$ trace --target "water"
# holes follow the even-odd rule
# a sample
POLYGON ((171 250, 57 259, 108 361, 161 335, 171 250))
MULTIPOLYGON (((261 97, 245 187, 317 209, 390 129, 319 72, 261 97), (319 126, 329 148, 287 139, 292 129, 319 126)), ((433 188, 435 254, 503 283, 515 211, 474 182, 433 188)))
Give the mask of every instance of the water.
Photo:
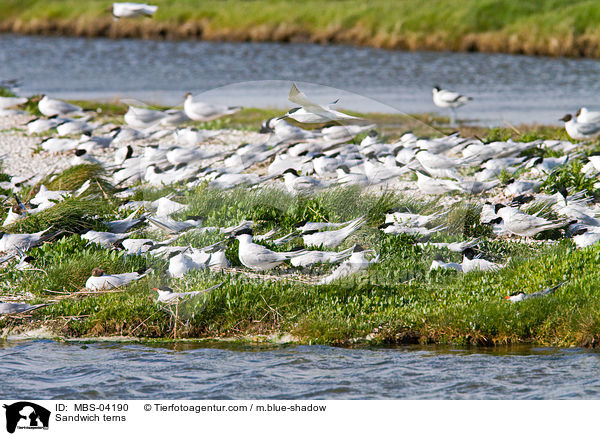
POLYGON ((178 399, 600 399, 600 354, 594 350, 517 347, 513 348, 462 348, 410 346, 350 349, 321 346, 295 346, 263 347, 219 344, 210 346, 205 344, 147 345, 98 342, 89 344, 56 342, 45 340, 0 342, 1 377, 0 397, 47 399, 148 399, 155 398, 178 399))
POLYGON ((319 88, 304 86, 306 93, 323 103, 342 97, 342 107, 363 111, 383 110, 410 113, 439 111, 431 101, 431 87, 436 84, 474 97, 474 101, 459 110, 459 117, 492 124, 531 122, 558 123, 558 118, 583 106, 599 109, 600 61, 591 59, 574 59, 470 53, 402 52, 344 46, 326 46, 302 44, 185 42, 93 39, 0 35, 0 77, 17 77, 23 80, 22 94, 44 93, 63 98, 121 98, 130 97, 167 104, 181 104, 185 91, 200 92, 226 86, 205 96, 210 100, 250 106, 287 107, 287 95, 291 80, 323 85, 319 88), (358 99, 352 93, 373 98, 370 102, 358 99), (348 91, 343 94, 332 87, 348 91))
MULTIPOLYGON (((179 104, 185 91, 204 92, 207 100, 254 106, 287 107, 287 95, 291 79, 302 83, 307 94, 324 103, 341 96, 343 107, 364 111, 387 110, 408 113, 438 111, 431 102, 431 88, 435 83, 471 95, 476 100, 460 110, 459 116, 487 123, 553 122, 565 113, 584 105, 598 110, 600 61, 587 59, 561 59, 493 54, 465 53, 398 52, 341 46, 292 45, 251 43, 239 44, 224 43, 52 38, 0 35, 0 77, 22 79, 21 94, 44 93, 63 98, 136 98, 168 104, 179 104)), ((192 345, 156 346, 99 342, 86 345, 48 341, 0 341, 1 383, 0 396, 16 398, 77 399, 131 399, 158 398, 235 399, 258 398, 299 399, 388 399, 407 398, 448 399, 519 399, 600 398, 600 354, 592 350, 527 348, 471 349, 436 347, 408 347, 347 349, 316 346, 257 347, 192 345)))

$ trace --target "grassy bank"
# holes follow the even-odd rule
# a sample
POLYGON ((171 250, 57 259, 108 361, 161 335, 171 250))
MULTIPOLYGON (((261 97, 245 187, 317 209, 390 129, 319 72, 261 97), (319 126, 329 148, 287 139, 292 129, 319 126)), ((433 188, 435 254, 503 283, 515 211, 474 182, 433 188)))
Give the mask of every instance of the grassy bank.
MULTIPOLYGON (((371 218, 367 225, 343 244, 343 249, 357 243, 377 251, 381 262, 364 272, 327 285, 316 285, 313 279, 333 269, 329 266, 293 274, 286 267, 261 275, 251 274, 238 263, 236 242, 226 251, 233 268, 225 271, 201 270, 170 282, 165 273, 166 261, 139 256, 129 256, 85 242, 77 234, 66 234, 58 241, 30 250, 37 271, 6 270, 0 289, 3 297, 31 292, 37 301, 54 303, 31 314, 2 317, 0 324, 5 333, 46 326, 55 334, 72 337, 123 336, 154 338, 200 338, 289 334, 299 342, 345 344, 367 339, 376 343, 468 343, 484 345, 531 342, 539 344, 595 346, 600 339, 600 299, 595 289, 600 277, 600 246, 576 251, 567 240, 539 247, 513 241, 487 239, 491 228, 478 223, 479 207, 467 200, 452 206, 448 215, 437 222, 450 227, 435 240, 442 241, 461 240, 478 235, 487 240, 481 248, 490 257, 509 266, 497 272, 458 274, 453 271, 428 271, 437 250, 417 246, 415 237, 384 235, 377 228, 386 209, 402 207, 415 212, 430 213, 441 209, 436 203, 389 193, 363 193, 358 187, 329 190, 310 198, 292 196, 276 189, 223 191, 201 187, 178 194, 174 199, 191 205, 187 213, 207 216, 205 225, 227 226, 248 218, 257 222, 259 234, 278 227, 285 234, 299 220, 346 220, 363 213, 371 218), (114 274, 152 266, 156 273, 125 288, 104 293, 82 290, 92 268, 98 266, 114 274), (157 302, 152 287, 168 284, 176 290, 201 290, 224 281, 224 286, 179 304, 177 317, 157 302), (511 304, 501 298, 517 290, 533 292, 567 279, 568 283, 550 297, 511 304)), ((115 199, 105 198, 90 204, 78 199, 80 213, 94 214, 94 219, 84 225, 101 230, 101 221, 114 217, 115 199)), ((220 240, 220 234, 186 234, 177 244, 201 247, 220 240)), ((29 218, 22 222, 30 232, 46 227, 43 217, 27 226, 29 218)), ((143 190, 137 197, 152 200, 163 195, 164 191, 143 190)), ((52 222, 57 229, 69 229, 71 217, 52 222)), ((460 261, 460 254, 455 252, 449 261, 460 261)), ((142 232, 135 237, 153 236, 142 232)), ((277 249, 290 249, 293 243, 277 249)))
POLYGON ((176 2, 164 0, 149 2, 160 6, 154 18, 148 19, 114 21, 106 9, 112 2, 104 0, 8 0, 0 3, 0 31, 28 34, 147 38, 158 39, 202 39, 209 40, 306 42, 353 44, 404 50, 439 50, 496 52, 596 57, 600 57, 599 3, 589 0, 535 0, 524 2, 505 0, 468 0, 457 2, 430 0, 424 2, 376 0, 367 3, 354 0, 325 1, 315 0, 296 2, 281 0, 181 0, 176 2))
MULTIPOLYGON (((273 187, 224 191, 204 185, 194 188, 178 185, 157 189, 136 185, 130 200, 155 200, 170 193, 175 201, 189 205, 187 212, 173 216, 181 221, 187 215, 204 216, 203 226, 233 226, 246 219, 256 222, 256 235, 275 229, 283 236, 302 220, 339 222, 365 215, 369 222, 340 246, 340 250, 359 244, 378 253, 380 261, 365 271, 326 285, 316 281, 336 267, 327 265, 304 271, 283 266, 259 275, 239 265, 236 241, 228 241, 227 255, 232 267, 226 270, 197 270, 177 280, 166 277, 167 260, 146 256, 125 256, 123 252, 88 243, 78 235, 88 230, 106 231, 105 222, 128 215, 117 211, 127 200, 116 197, 107 172, 99 165, 79 165, 41 181, 50 189, 76 190, 86 179, 94 182, 84 198, 71 198, 0 231, 15 232, 37 232, 50 227, 59 234, 50 242, 27 252, 33 257, 33 270, 17 270, 14 262, 0 268, 0 301, 25 301, 50 305, 29 313, 0 317, 2 336, 44 327, 54 335, 75 338, 118 336, 137 338, 213 338, 286 336, 303 343, 351 344, 363 341, 375 343, 455 343, 484 345, 526 343, 561 346, 597 346, 600 340, 600 298, 596 290, 600 275, 600 244, 579 250, 559 231, 540 235, 549 240, 525 242, 493 236, 491 225, 480 224, 481 196, 464 195, 450 206, 444 206, 445 197, 423 197, 398 191, 364 190, 358 187, 334 188, 309 196, 294 196, 273 187), (479 248, 486 258, 507 266, 499 271, 461 274, 446 270, 428 270, 439 249, 420 246, 416 237, 386 235, 378 228, 389 208, 423 214, 447 212, 430 225, 446 227, 430 240, 437 242, 461 241, 478 236, 484 240, 479 248), (83 288, 95 266, 113 274, 153 267, 154 273, 121 289, 93 292, 83 288), (168 285, 176 290, 199 291, 223 282, 221 287, 181 302, 177 309, 157 303, 153 288, 168 285), (566 284, 550 296, 511 304, 502 298, 518 290, 531 293, 566 280, 566 284)), ((580 169, 588 154, 599 152, 597 141, 581 148, 565 165, 550 173, 541 189, 550 195, 565 187, 572 193, 587 189, 589 196, 599 197, 593 178, 582 178, 580 169)), ((438 136, 449 131, 444 120, 425 115, 366 114, 365 118, 380 125, 388 140, 411 128, 418 135, 438 136)), ((484 142, 565 138, 562 128, 538 126, 521 126, 501 128, 461 127, 462 136, 478 135, 484 142)), ((222 120, 194 126, 209 128, 230 127, 256 131, 261 121, 282 112, 248 108, 222 120)), ((175 245, 201 247, 221 241, 222 234, 191 232, 180 237, 175 245)), ((107 102, 98 117, 121 122, 126 106, 107 102)), ((522 152, 523 156, 553 157, 556 151, 534 145, 522 152)), ((145 228, 133 237, 166 240, 166 235, 145 228)), ((8 196, 0 210, 0 221, 5 219, 12 200, 10 189, 0 193, 8 196)), ((299 238, 281 247, 264 244, 277 250, 290 250, 303 243, 299 238)), ((446 262, 460 262, 460 253, 442 252, 446 262)), ((39 185, 18 193, 25 202, 35 193, 39 185)), ((95 102, 77 102, 88 110, 100 106, 95 102)), ((533 203, 530 214, 541 210, 541 205, 533 203)), ((500 178, 504 185, 511 176, 500 178)), ((476 170, 465 166, 464 173, 476 170)), ((0 182, 10 177, 0 174, 0 182)))

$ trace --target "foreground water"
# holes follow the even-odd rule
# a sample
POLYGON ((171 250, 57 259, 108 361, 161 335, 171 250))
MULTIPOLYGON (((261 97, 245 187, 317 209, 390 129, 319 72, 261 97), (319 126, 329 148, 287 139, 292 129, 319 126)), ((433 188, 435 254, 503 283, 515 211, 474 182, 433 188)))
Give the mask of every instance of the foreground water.
POLYGON ((249 106, 286 107, 290 80, 325 85, 318 88, 305 86, 305 91, 325 103, 342 96, 341 106, 361 111, 399 111, 408 113, 440 111, 431 102, 431 88, 436 84, 471 95, 475 100, 459 110, 459 116, 489 124, 532 122, 558 123, 557 119, 583 105, 598 109, 600 61, 592 59, 571 59, 475 53, 396 52, 369 48, 299 44, 186 42, 94 39, 0 35, 0 77, 22 79, 22 93, 45 93, 62 98, 98 98, 131 97, 172 105, 181 104, 185 92, 203 92, 226 86, 205 96, 209 100, 249 106), (359 94, 374 99, 366 101, 351 94, 359 94))
POLYGON ((407 346, 388 348, 369 348, 349 349, 320 346, 290 346, 268 347, 217 344, 146 345, 98 342, 88 344, 33 340, 0 342, 1 378, 0 397, 46 399, 134 399, 157 398, 182 399, 600 399, 600 354, 594 350, 535 348, 525 347, 492 349, 407 346))

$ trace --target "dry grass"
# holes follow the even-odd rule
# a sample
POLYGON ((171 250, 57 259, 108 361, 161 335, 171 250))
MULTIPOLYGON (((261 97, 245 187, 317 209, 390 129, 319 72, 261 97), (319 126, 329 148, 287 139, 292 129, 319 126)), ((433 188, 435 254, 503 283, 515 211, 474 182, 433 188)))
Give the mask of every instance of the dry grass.
POLYGON ((473 51, 519 53, 538 55, 600 57, 600 33, 597 27, 600 5, 590 0, 539 0, 524 2, 508 0, 466 0, 459 3, 439 0, 429 0, 425 2, 376 0, 366 3, 355 0, 324 1, 318 0, 291 3, 284 0, 184 0, 176 2, 161 0, 153 1, 160 7, 154 18, 114 21, 106 11, 111 1, 37 0, 13 1, 0 4, 0 31, 31 34, 121 38, 184 39, 333 43, 363 45, 391 49, 473 51))

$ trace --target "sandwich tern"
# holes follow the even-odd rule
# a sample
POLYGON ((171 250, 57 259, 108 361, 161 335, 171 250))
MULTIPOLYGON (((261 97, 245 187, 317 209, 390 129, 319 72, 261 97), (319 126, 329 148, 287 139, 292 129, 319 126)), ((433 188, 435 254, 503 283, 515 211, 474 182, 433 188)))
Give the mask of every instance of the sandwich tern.
POLYGON ((106 274, 102 268, 97 267, 92 270, 91 276, 86 280, 85 288, 98 291, 103 290, 108 290, 121 287, 146 276, 152 272, 152 269, 143 269, 136 272, 117 274, 106 274))
POLYGON ((187 93, 185 96, 184 109, 186 115, 191 119, 195 121, 210 121, 224 116, 234 114, 243 108, 239 106, 233 106, 215 105, 198 101, 194 101, 193 97, 191 93, 187 93))
POLYGON ((261 245, 252 242, 252 232, 249 230, 243 230, 236 233, 235 237, 239 242, 239 248, 238 255, 241 263, 248 268, 257 271, 262 271, 271 269, 285 261, 304 254, 305 250, 289 252, 275 252, 261 245))
POLYGON ((302 123, 326 123, 331 121, 352 120, 359 120, 360 118, 345 114, 334 109, 332 107, 337 101, 326 107, 317 104, 310 101, 297 87, 293 82, 288 99, 299 106, 291 109, 279 119, 290 118, 302 123))
POLYGON ((536 292, 528 294, 522 291, 517 292, 503 298, 513 303, 519 302, 530 299, 537 298, 549 295, 553 293, 562 286, 568 282, 564 281, 552 287, 545 288, 541 291, 536 292))

